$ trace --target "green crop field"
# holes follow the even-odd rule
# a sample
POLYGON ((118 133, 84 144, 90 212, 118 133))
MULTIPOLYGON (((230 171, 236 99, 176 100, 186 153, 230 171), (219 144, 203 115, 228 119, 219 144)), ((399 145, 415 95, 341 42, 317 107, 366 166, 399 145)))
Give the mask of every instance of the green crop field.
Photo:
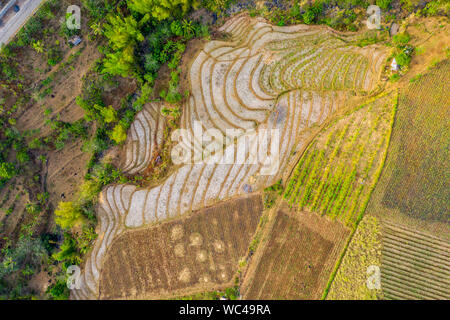
POLYGON ((448 60, 439 64, 432 70, 400 93, 398 111, 393 132, 392 142, 388 154, 385 171, 379 185, 376 189, 374 201, 370 208, 372 212, 398 210, 411 217, 435 221, 449 222, 449 204, 450 192, 449 183, 450 173, 449 156, 450 134, 448 129, 450 124, 449 117, 450 86, 446 80, 450 70, 450 63, 448 60))
POLYGON ((288 182, 284 195, 289 204, 303 210, 319 213, 339 220, 347 226, 354 226, 363 214, 372 190, 381 171, 387 146, 389 142, 392 125, 396 107, 396 96, 394 92, 376 98, 351 114, 333 124, 320 135, 304 154, 288 182))

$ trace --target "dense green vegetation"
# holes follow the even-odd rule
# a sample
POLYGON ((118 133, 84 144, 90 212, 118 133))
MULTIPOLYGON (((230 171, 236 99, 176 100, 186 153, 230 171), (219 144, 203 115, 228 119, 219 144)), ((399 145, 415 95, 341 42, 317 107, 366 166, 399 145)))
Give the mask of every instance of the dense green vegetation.
MULTIPOLYGON (((91 27, 97 35, 102 35, 108 40, 108 45, 100 48, 105 57, 84 80, 83 94, 76 99, 78 105, 85 110, 85 121, 96 123, 96 132, 92 140, 86 146, 93 156, 88 164, 90 171, 75 200, 70 202, 61 202, 55 211, 56 223, 65 230, 64 241, 59 250, 51 257, 62 264, 62 269, 55 284, 49 288, 48 293, 54 299, 66 298, 68 290, 61 290, 66 269, 69 265, 82 263, 84 255, 95 238, 95 214, 93 210, 99 191, 106 185, 119 180, 126 181, 122 174, 108 164, 97 164, 104 151, 114 144, 120 144, 126 140, 126 133, 136 114, 153 94, 153 88, 158 72, 162 65, 166 64, 171 72, 167 90, 160 91, 159 96, 171 104, 178 104, 184 96, 178 90, 180 73, 179 66, 187 41, 195 37, 202 37, 210 35, 207 27, 182 18, 190 6, 186 4, 181 5, 168 1, 173 7, 158 6, 156 1, 138 2, 129 1, 128 3, 120 2, 117 10, 105 13, 104 24, 94 22, 91 27), (117 76, 134 78, 141 85, 141 94, 138 99, 125 101, 119 109, 105 105, 103 96, 106 85, 115 85, 117 76), (166 12, 173 12, 169 16, 166 12)), ((175 107, 165 112, 179 115, 179 107, 175 107)))
POLYGON ((250 15, 261 15, 269 19, 275 24, 280 26, 300 23, 311 24, 324 24, 338 30, 355 31, 360 30, 366 18, 366 10, 370 4, 375 4, 381 8, 382 12, 382 29, 386 29, 392 21, 398 21, 406 17, 410 13, 415 12, 419 15, 429 16, 438 15, 445 15, 449 10, 449 6, 448 1, 443 0, 426 2, 414 0, 378 0, 374 1, 360 0, 327 0, 307 1, 296 0, 292 1, 278 1, 271 5, 269 1, 262 7, 254 8, 250 8, 250 15), (396 7, 401 7, 401 11, 394 9, 394 3, 396 7))
POLYGON ((322 214, 338 220, 351 227, 356 227, 364 212, 373 189, 382 169, 395 113, 395 102, 390 95, 383 95, 338 122, 320 135, 304 154, 289 180, 283 197, 292 205, 299 209, 322 214))

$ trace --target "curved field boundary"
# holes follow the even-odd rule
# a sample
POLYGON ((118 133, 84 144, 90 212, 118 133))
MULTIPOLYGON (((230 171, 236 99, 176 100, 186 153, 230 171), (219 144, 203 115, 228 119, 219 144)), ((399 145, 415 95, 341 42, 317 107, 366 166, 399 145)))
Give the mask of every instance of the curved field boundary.
MULTIPOLYGON (((252 19, 245 15, 237 15, 219 30, 232 34, 232 41, 212 41, 206 44, 190 65, 189 78, 191 96, 183 107, 183 111, 180 128, 189 130, 194 137, 194 122, 200 122, 203 130, 214 128, 225 134, 228 129, 252 130, 262 123, 266 122, 269 112, 274 109, 278 99, 287 92, 298 90, 307 91, 316 91, 315 95, 326 96, 326 91, 354 91, 360 93, 366 93, 375 89, 382 69, 381 64, 388 51, 373 47, 360 48, 348 45, 344 35, 339 35, 327 29, 302 25, 283 28, 273 26, 261 19, 252 19)), ((130 129, 125 149, 126 157, 122 167, 127 174, 136 174, 144 171, 150 163, 152 152, 160 145, 163 128, 159 104, 147 104, 144 110, 137 115, 137 119, 130 129)))
POLYGON ((347 248, 344 256, 329 288, 326 295, 321 297, 330 300, 374 300, 383 298, 381 289, 369 289, 367 286, 367 280, 368 276, 367 271, 370 266, 381 266, 381 252, 382 244, 381 225, 377 218, 369 215, 364 217, 359 224, 353 236, 349 238, 347 248))
MULTIPOLYGON (((192 95, 185 104, 180 127, 186 129, 194 136, 194 123, 199 120, 204 130, 214 128, 224 133, 229 129, 254 129, 258 135, 265 130, 278 130, 281 142, 278 147, 279 159, 272 174, 264 175, 262 163, 251 161, 261 151, 256 143, 247 148, 242 162, 231 164, 199 163, 182 165, 159 186, 152 188, 140 189, 133 185, 110 185, 101 192, 98 208, 100 232, 92 252, 86 263, 81 283, 81 289, 73 292, 73 298, 94 298, 98 296, 99 277, 105 255, 113 240, 128 228, 138 228, 178 217, 209 205, 235 197, 262 190, 280 179, 293 153, 303 148, 312 128, 322 124, 351 97, 351 90, 319 90, 315 87, 270 87, 265 91, 260 84, 264 82, 263 70, 269 66, 282 65, 284 57, 269 49, 271 44, 281 41, 295 41, 304 37, 319 36, 321 29, 305 26, 284 29, 274 28, 263 21, 245 16, 233 17, 221 30, 232 33, 232 42, 213 41, 205 45, 190 66, 189 79, 192 95)), ((151 156, 155 140, 162 129, 152 127, 151 117, 145 117, 145 109, 133 125, 127 153, 126 168, 136 173, 144 169, 151 156)), ((355 55, 365 60, 366 49, 350 47, 345 50, 350 56, 343 56, 350 61, 355 55)), ((328 35, 327 50, 344 50, 345 43, 328 35)), ((378 75, 366 68, 363 78, 377 79, 378 75)), ((322 61, 321 70, 334 70, 336 63, 328 64, 322 61)), ((269 78, 279 79, 279 70, 289 70, 275 68, 269 74, 269 78)), ((333 71, 328 71, 333 78, 344 79, 337 72, 334 78, 333 71)), ((235 148, 234 142, 227 141, 226 148, 235 148)), ((243 134, 238 137, 237 143, 244 141, 247 137, 243 134)), ((308 76, 314 83, 316 74, 309 72, 308 76)), ((314 65, 314 60, 308 62, 314 65)), ((356 79, 356 73, 351 78, 356 79)))
POLYGON ((354 228, 364 212, 371 193, 383 166, 394 120, 396 108, 396 97, 390 94, 380 96, 357 111, 329 126, 329 128, 320 133, 314 142, 303 155, 287 184, 284 196, 291 206, 297 207, 300 211, 305 210, 326 215, 334 219, 338 219, 343 223, 354 228))
POLYGON ((234 277, 237 271, 239 261, 245 258, 251 238, 258 224, 263 208, 261 195, 257 194, 228 201, 213 207, 202 209, 183 219, 167 222, 157 226, 144 229, 127 231, 116 239, 111 246, 105 259, 104 267, 101 273, 99 299, 146 299, 165 298, 188 294, 194 292, 207 291, 232 286, 234 277))
POLYGON ((143 108, 136 116, 134 121, 130 127, 124 147, 124 152, 125 156, 122 162, 119 166, 123 172, 131 175, 144 171, 149 165, 159 147, 162 145, 165 125, 165 120, 160 111, 162 106, 158 103, 147 103, 143 108))

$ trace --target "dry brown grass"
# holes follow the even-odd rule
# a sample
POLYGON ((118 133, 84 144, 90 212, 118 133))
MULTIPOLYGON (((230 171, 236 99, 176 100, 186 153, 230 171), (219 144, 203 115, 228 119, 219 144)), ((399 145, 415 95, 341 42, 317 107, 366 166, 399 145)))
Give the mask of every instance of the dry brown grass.
POLYGON ((278 211, 271 235, 263 254, 254 274, 249 276, 251 280, 248 288, 245 289, 244 298, 249 299, 320 299, 331 272, 342 249, 349 232, 350 231, 337 221, 331 221, 326 217, 321 217, 315 213, 297 212, 284 209, 278 211))

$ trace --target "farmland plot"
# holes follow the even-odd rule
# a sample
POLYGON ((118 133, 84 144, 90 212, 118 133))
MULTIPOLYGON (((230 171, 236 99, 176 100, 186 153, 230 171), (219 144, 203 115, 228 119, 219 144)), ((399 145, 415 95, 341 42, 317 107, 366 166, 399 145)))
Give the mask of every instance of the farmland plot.
POLYGON ((386 162, 385 168, 368 207, 368 212, 393 219, 398 223, 403 224, 449 239, 450 231, 449 207, 450 191, 449 181, 450 173, 449 153, 450 133, 448 129, 450 125, 450 84, 449 80, 450 68, 450 63, 448 59, 437 65, 413 84, 400 91, 398 111, 386 162))
POLYGON ((394 224, 388 221, 384 221, 383 226, 383 239, 381 277, 381 284, 384 295, 387 299, 413 300, 420 299, 450 300, 450 243, 435 236, 417 231, 398 224, 394 224))
POLYGON ((321 217, 314 213, 298 212, 286 210, 280 210, 277 214, 274 226, 262 257, 251 280, 249 285, 244 294, 244 299, 319 299, 321 296, 331 272, 337 260, 349 234, 350 230, 337 221, 332 221, 327 217, 321 217))
POLYGON ((291 206, 297 207, 299 211, 305 210, 322 214, 339 220, 346 225, 354 227, 363 214, 365 207, 382 168, 389 140, 395 112, 396 95, 391 93, 379 97, 352 114, 338 121, 320 134, 315 141, 304 154, 294 171, 285 191, 284 197, 291 206))
POLYGON ((365 216, 359 224, 358 227, 349 244, 342 261, 332 281, 331 286, 326 295, 326 299, 331 300, 373 300, 383 298, 381 289, 374 287, 368 288, 367 283, 368 277, 374 274, 375 270, 370 270, 371 266, 381 267, 382 236, 380 223, 378 219, 372 216, 365 216))
MULTIPOLYGON (((376 88, 387 53, 385 49, 374 46, 359 48, 346 43, 354 37, 335 33, 331 30, 302 25, 289 27, 276 27, 267 23, 262 19, 251 19, 245 15, 239 15, 229 20, 220 30, 231 35, 231 41, 212 41, 204 46, 190 65, 189 72, 189 79, 191 95, 184 104, 180 128, 186 129, 194 136, 194 123, 200 121, 203 130, 214 128, 225 134, 227 129, 252 130, 268 120, 271 111, 280 103, 279 98, 287 92, 291 92, 292 105, 305 105, 302 115, 303 128, 321 123, 341 106, 348 97, 348 92, 366 94, 376 88)), ((145 106, 130 129, 130 133, 125 148, 126 157, 122 165, 123 170, 130 174, 142 173, 150 162, 152 151, 160 145, 162 133, 164 127, 159 114, 161 107, 158 103, 152 103, 145 106)))
MULTIPOLYGON (((198 162, 182 165, 161 184, 153 188, 140 189, 131 184, 107 186, 101 193, 97 210, 100 223, 99 236, 82 276, 82 286, 73 296, 79 298, 97 297, 99 276, 105 255, 113 240, 128 228, 137 228, 180 217, 185 214, 231 198, 262 190, 280 179, 293 153, 303 149, 312 129, 324 123, 356 93, 362 95, 376 88, 386 51, 375 46, 360 48, 349 45, 330 30, 305 26, 297 26, 282 28, 272 26, 260 19, 252 19, 242 14, 231 19, 222 27, 222 31, 231 33, 231 41, 214 41, 207 43, 190 65, 189 71, 190 95, 183 107, 181 126, 194 137, 196 123, 200 123, 203 130, 214 128, 225 134, 228 129, 241 129, 236 141, 232 139, 224 141, 225 152, 246 139, 245 132, 251 130, 259 134, 265 130, 278 130, 281 143, 276 144, 278 149, 270 151, 279 154, 277 165, 271 174, 264 174, 262 162, 251 162, 257 144, 253 143, 245 152, 244 161, 231 164, 198 162), (326 51, 334 54, 339 61, 329 55, 329 59, 318 58, 313 52, 326 51), (289 59, 300 51, 303 56, 296 59, 289 59), (318 37, 318 41, 310 41, 312 37, 318 37), (357 63, 344 62, 356 59, 357 63)), ((151 158, 151 148, 158 145, 157 139, 161 127, 153 127, 151 119, 138 115, 127 147, 126 171, 135 173, 144 172, 151 158)), ((195 149, 203 143, 194 139, 189 145, 195 149)))
POLYGON ((161 105, 158 103, 151 103, 144 105, 143 110, 137 114, 135 120, 130 127, 124 147, 124 156, 120 165, 121 170, 129 175, 144 171, 149 165, 156 155, 156 152, 163 142, 165 124, 165 120, 161 112, 161 105))
POLYGON ((164 223, 158 226, 124 233, 113 242, 105 260, 105 266, 101 272, 100 289, 100 298, 105 299, 136 298, 160 298, 164 296, 176 296, 178 292, 207 291, 232 285, 233 277, 237 270, 239 260, 246 256, 249 244, 258 224, 262 211, 262 203, 260 194, 229 201, 210 208, 203 209, 184 219, 164 223))

